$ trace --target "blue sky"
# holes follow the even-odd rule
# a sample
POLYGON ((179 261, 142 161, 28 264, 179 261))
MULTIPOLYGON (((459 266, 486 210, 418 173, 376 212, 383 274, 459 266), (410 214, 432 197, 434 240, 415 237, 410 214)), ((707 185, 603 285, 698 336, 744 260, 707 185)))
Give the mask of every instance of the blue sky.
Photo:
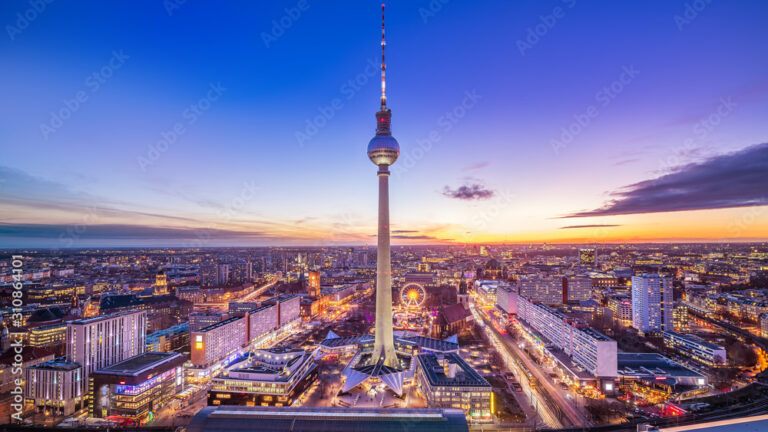
MULTIPOLYGON (((374 131, 379 89, 380 3, 367 1, 189 2, 52 2, 36 9, 29 1, 5 1, 0 8, 0 91, 0 247, 171 244, 321 244, 370 242, 376 226, 375 168, 367 159, 364 148, 374 131)), ((387 2, 388 103, 393 112, 393 131, 403 151, 391 183, 393 228, 401 230, 400 241, 602 241, 674 239, 765 239, 768 227, 760 218, 730 230, 730 220, 752 221, 752 212, 763 212, 766 197, 729 184, 740 198, 723 208, 707 199, 708 185, 697 188, 686 225, 680 223, 680 212, 650 205, 630 215, 591 211, 608 208, 620 191, 697 164, 719 167, 718 158, 746 150, 746 159, 763 160, 768 113, 767 3, 756 1, 632 1, 396 1, 387 2), (449 193, 463 186, 492 191, 481 198, 449 193), (573 225, 605 225, 599 228, 561 229, 573 225)), ((767 181, 757 165, 757 185, 767 181)), ((706 171, 697 179, 718 177, 706 171)))

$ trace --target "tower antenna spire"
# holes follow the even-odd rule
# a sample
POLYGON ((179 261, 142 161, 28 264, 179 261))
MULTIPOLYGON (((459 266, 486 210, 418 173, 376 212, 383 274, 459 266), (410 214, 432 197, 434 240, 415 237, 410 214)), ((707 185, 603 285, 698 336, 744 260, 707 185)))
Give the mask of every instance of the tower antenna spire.
POLYGON ((382 110, 386 110, 386 89, 385 72, 386 68, 385 61, 385 48, 386 44, 385 37, 385 5, 386 4, 382 3, 382 37, 381 44, 382 52, 381 75, 381 104, 382 110))

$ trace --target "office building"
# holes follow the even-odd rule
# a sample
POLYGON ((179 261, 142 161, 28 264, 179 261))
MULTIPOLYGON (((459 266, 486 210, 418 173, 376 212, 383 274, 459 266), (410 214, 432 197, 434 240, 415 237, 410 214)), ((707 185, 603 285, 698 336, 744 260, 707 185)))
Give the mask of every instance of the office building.
POLYGON ((184 356, 177 353, 169 353, 152 352, 137 355, 107 367, 101 368, 91 374, 89 392, 91 417, 108 417, 117 416, 138 425, 143 424, 161 407, 183 388, 183 370, 184 356))
POLYGON ((25 387, 24 394, 25 400, 33 405, 35 412, 40 413, 48 412, 53 415, 69 415, 85 406, 87 398, 87 390, 83 384, 83 369, 80 364, 66 360, 66 358, 62 357, 57 359, 24 368, 25 387))
POLYGON ((689 327, 688 307, 682 304, 677 304, 679 305, 674 306, 673 313, 673 323, 674 331, 684 333, 688 331, 689 327))
POLYGON ((493 407, 493 397, 491 385, 456 353, 452 353, 440 355, 429 353, 417 355, 417 365, 414 379, 422 393, 427 400, 427 405, 431 408, 452 408, 461 409, 470 421, 492 421, 493 407))
POLYGON ((622 295, 617 295, 609 298, 608 301, 608 307, 613 313, 613 319, 620 324, 627 327, 632 325, 632 302, 630 297, 622 295))
POLYGON ((242 367, 236 367, 225 372, 221 376, 212 379, 210 389, 208 393, 208 405, 284 406, 289 406, 314 382, 318 375, 317 366, 313 359, 313 355, 300 349, 273 349, 254 350, 250 357, 252 364, 242 367))
POLYGON ((668 331, 673 331, 673 309, 674 311, 672 280, 661 276, 644 274, 646 275, 632 277, 632 309, 633 313, 632 326, 642 333, 668 331))
POLYGON ((670 331, 663 331, 663 337, 665 346, 700 363, 710 366, 724 365, 727 360, 725 348, 719 345, 708 342, 695 335, 685 335, 670 331))
POLYGON ((66 337, 67 323, 57 323, 42 326, 30 329, 28 333, 29 337, 29 346, 37 348, 42 347, 48 347, 58 345, 65 343, 66 337))

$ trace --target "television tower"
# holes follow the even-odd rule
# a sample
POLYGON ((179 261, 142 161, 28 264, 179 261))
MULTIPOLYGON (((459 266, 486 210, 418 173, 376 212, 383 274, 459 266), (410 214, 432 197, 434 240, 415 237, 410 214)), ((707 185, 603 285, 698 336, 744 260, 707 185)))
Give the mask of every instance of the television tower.
POLYGON ((377 123, 376 134, 369 143, 367 151, 370 160, 378 166, 379 193, 378 214, 377 280, 376 285, 376 301, 375 340, 370 364, 377 364, 381 362, 387 367, 400 368, 394 345, 392 304, 390 240, 389 203, 389 191, 388 182, 390 174, 389 168, 398 158, 400 149, 397 141, 391 134, 391 112, 386 105, 385 64, 385 36, 384 15, 385 5, 382 3, 382 36, 381 45, 382 53, 381 76, 381 104, 380 109, 376 114, 377 123))

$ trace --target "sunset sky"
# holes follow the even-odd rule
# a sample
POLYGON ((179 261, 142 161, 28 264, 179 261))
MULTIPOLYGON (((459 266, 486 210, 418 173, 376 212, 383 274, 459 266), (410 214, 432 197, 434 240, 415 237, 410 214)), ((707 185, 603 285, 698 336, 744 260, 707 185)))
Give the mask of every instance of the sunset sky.
MULTIPOLYGON (((6 0, 0 10, 0 247, 182 246, 375 244, 377 172, 365 153, 373 134, 379 102, 380 2, 368 1, 203 2, 179 0, 115 2, 53 2, 36 11, 29 1, 6 0)), ((763 1, 436 1, 396 0, 387 2, 387 93, 393 132, 403 152, 392 170, 390 201, 394 243, 694 241, 767 240, 768 230, 768 3, 763 1)))

